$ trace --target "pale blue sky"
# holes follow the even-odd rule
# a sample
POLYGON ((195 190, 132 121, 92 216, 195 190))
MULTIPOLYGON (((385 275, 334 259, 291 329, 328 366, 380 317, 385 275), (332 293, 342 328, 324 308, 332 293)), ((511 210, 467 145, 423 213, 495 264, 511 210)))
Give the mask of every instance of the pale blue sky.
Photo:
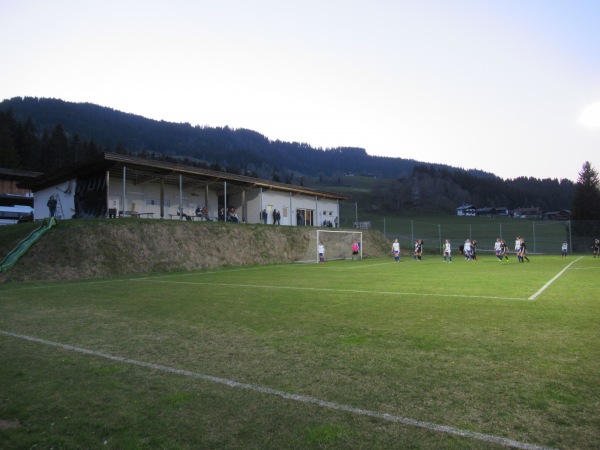
POLYGON ((76 102, 89 102, 154 119, 202 125, 253 129, 273 140, 296 141, 324 148, 343 146, 363 147, 371 155, 393 156, 490 171, 504 178, 526 176, 576 179, 584 161, 588 160, 600 171, 600 0, 407 1, 301 0, 162 1, 92 0, 0 0, 0 100, 17 96, 53 97, 76 102))

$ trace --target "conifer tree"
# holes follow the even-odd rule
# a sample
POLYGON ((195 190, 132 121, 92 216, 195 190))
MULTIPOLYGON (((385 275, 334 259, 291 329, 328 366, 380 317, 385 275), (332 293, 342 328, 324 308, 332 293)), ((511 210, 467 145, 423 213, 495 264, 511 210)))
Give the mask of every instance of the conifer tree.
POLYGON ((590 162, 586 161, 583 165, 576 185, 572 208, 572 220, 600 220, 600 180, 597 172, 592 166, 590 162))

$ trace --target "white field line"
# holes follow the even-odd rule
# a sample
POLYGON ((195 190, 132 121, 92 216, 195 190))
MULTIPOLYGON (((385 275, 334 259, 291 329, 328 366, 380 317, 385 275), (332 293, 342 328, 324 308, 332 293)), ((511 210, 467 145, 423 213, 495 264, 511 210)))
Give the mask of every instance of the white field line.
POLYGON ((362 409, 324 400, 309 396, 295 394, 260 386, 212 376, 177 368, 141 361, 82 348, 1 330, 0 334, 12 337, 59 348, 66 350, 142 367, 225 385, 229 387, 247 390, 263 394, 272 395, 306 404, 311 404, 338 411, 347 412, 352 414, 371 417, 387 421, 465 437, 514 448, 532 450, 551 450, 549 448, 496 436, 464 430, 450 426, 441 425, 380 412, 362 409))
MULTIPOLYGON (((132 279, 133 280, 149 280, 165 278, 170 278, 190 276, 219 274, 235 272, 252 271, 266 270, 271 271, 278 268, 290 268, 293 266, 289 264, 277 264, 275 265, 264 265, 245 268, 204 271, 191 272, 178 274, 170 274, 144 277, 132 279)), ((352 262, 352 268, 345 265, 342 267, 336 266, 335 269, 345 270, 359 268, 363 269, 371 267, 390 264, 392 261, 373 263, 365 263, 361 261, 357 261, 355 262, 349 261, 349 266, 352 262)), ((318 270, 322 270, 322 266, 316 263, 299 264, 293 265, 294 271, 300 268, 304 268, 318 270)), ((328 266, 329 270, 333 269, 328 266)))
POLYGON ((452 294, 443 294, 412 292, 382 291, 376 291, 349 289, 318 288, 316 287, 302 287, 275 285, 258 285, 248 284, 226 283, 199 282, 172 281, 149 279, 140 280, 140 281, 158 283, 166 283, 190 285, 198 285, 217 286, 237 288, 275 289, 284 290, 314 291, 325 292, 343 293, 366 294, 386 295, 409 296, 442 297, 473 298, 504 300, 516 300, 523 301, 528 299, 520 297, 490 296, 480 295, 452 294))
POLYGON ((528 300, 534 300, 542 293, 555 281, 566 271, 574 264, 578 261, 584 257, 582 256, 581 256, 569 264, 555 276, 549 281, 539 290, 534 294, 530 296, 528 300))

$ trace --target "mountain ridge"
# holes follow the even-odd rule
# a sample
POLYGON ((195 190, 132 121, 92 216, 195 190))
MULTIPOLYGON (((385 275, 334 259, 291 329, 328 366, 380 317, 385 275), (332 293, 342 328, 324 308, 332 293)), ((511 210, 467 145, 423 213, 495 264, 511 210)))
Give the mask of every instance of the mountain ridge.
MULTIPOLYGON (((61 124, 66 133, 115 149, 122 147, 133 153, 149 152, 163 156, 191 158, 210 164, 218 164, 221 168, 255 172, 261 177, 274 171, 293 171, 307 176, 330 175, 337 173, 361 173, 384 177, 408 176, 416 166, 424 165, 451 170, 465 170, 460 168, 399 157, 388 157, 369 155, 365 149, 357 147, 315 148, 305 143, 270 140, 259 132, 243 128, 193 126, 188 123, 176 123, 153 119, 90 103, 75 103, 53 98, 16 97, 0 102, 0 111, 11 111, 15 120, 24 122, 30 118, 38 130, 51 129, 57 124, 61 124)), ((465 172, 475 176, 492 177, 496 175, 482 171, 472 169, 465 172)))

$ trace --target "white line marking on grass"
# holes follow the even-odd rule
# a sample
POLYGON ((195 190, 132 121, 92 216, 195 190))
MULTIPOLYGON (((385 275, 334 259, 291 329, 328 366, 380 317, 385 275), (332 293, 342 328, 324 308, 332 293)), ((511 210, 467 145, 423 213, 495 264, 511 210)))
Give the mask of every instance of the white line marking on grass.
POLYGON ((266 266, 249 267, 236 269, 227 269, 204 271, 195 271, 183 273, 150 276, 138 277, 132 278, 124 281, 128 281, 132 280, 134 281, 141 280, 150 280, 164 278, 171 278, 191 276, 219 274, 235 272, 252 271, 263 269, 267 269, 272 270, 273 268, 284 267, 288 267, 285 265, 270 265, 266 266))
POLYGON ((322 400, 314 397, 289 393, 265 387, 212 376, 177 368, 141 361, 82 348, 1 330, 0 334, 80 353, 156 370, 185 376, 190 378, 199 379, 232 387, 269 395, 274 395, 286 399, 358 415, 371 417, 387 421, 460 436, 520 449, 535 450, 553 450, 545 447, 517 441, 511 439, 459 429, 451 426, 441 425, 380 412, 362 409, 329 401, 322 400))
POLYGON ((584 257, 580 257, 573 261, 569 264, 554 277, 543 286, 543 287, 530 297, 529 296, 528 300, 534 300, 542 293, 555 281, 567 270, 575 263, 584 257))
POLYGON ((520 297, 486 296, 482 295, 450 294, 423 293, 419 292, 403 292, 381 291, 376 291, 349 289, 337 289, 329 288, 307 287, 284 286, 272 285, 258 285, 230 283, 197 282, 173 281, 146 279, 144 282, 181 284, 188 285, 201 285, 240 288, 274 289, 283 290, 293 290, 312 291, 366 294, 388 295, 409 296, 442 297, 475 298, 503 300, 516 300, 523 301, 528 299, 520 297))
POLYGON ((393 261, 390 261, 382 263, 364 264, 355 264, 350 267, 346 266, 337 266, 332 269, 335 270, 342 270, 344 271, 354 269, 359 269, 357 268, 363 269, 384 265, 389 265, 395 262, 393 261))

